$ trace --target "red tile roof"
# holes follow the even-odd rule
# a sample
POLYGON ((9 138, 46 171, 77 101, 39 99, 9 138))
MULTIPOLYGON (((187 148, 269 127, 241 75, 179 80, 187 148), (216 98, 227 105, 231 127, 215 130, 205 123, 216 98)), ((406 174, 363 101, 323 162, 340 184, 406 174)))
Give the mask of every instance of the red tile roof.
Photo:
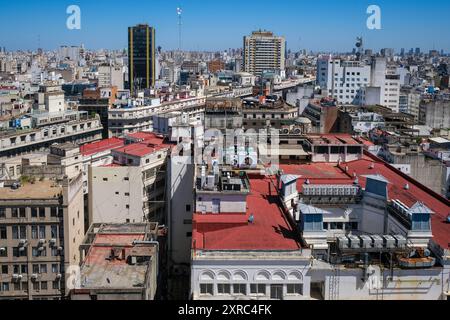
POLYGON ((84 145, 80 147, 80 151, 83 156, 90 156, 95 154, 98 153, 117 148, 119 148, 125 145, 124 139, 116 138, 109 138, 111 139, 106 139, 96 142, 84 145))
POLYGON ((279 250, 295 251, 300 249, 300 240, 297 234, 291 227, 277 201, 278 196, 274 184, 274 179, 260 177, 250 179, 250 184, 251 192, 247 198, 247 207, 248 209, 246 214, 230 214, 208 215, 194 214, 193 223, 193 248, 204 250, 254 250, 258 251, 279 250), (248 224, 248 218, 252 213, 255 219, 253 224, 248 224))
POLYGON ((353 183, 355 179, 353 175, 356 174, 359 180, 359 183, 364 189, 366 184, 366 175, 381 175, 389 181, 388 190, 389 200, 399 200, 409 207, 413 206, 416 202, 421 201, 435 213, 432 217, 432 230, 435 242, 444 248, 449 248, 450 238, 450 224, 444 222, 450 213, 450 202, 446 199, 432 191, 410 177, 378 158, 365 151, 363 159, 345 163, 341 163, 339 167, 335 164, 329 163, 321 163, 294 165, 281 165, 280 167, 285 174, 292 174, 300 176, 297 183, 298 190, 300 193, 307 178, 311 184, 341 184, 348 185, 353 183), (404 189, 407 183, 409 186, 409 190, 404 189), (374 164, 374 168, 370 169, 372 164, 374 164), (346 167, 348 167, 348 171, 344 172, 346 167))
POLYGON ((160 150, 168 148, 172 148, 174 145, 170 143, 162 136, 158 135, 154 133, 138 132, 127 135, 126 138, 132 138, 132 141, 136 139, 136 142, 122 147, 114 150, 117 152, 139 157, 142 157, 160 150))

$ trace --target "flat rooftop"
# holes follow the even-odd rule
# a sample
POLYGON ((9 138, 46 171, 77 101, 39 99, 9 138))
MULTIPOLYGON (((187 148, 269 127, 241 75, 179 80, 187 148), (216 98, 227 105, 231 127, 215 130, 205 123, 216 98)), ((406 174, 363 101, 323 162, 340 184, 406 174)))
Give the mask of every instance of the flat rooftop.
POLYGON ((143 224, 128 224, 112 225, 104 224, 94 230, 96 233, 81 269, 81 289, 135 289, 144 288, 146 281, 146 276, 148 272, 157 272, 157 270, 150 270, 150 260, 140 263, 130 264, 130 256, 139 257, 151 257, 158 254, 156 247, 152 245, 147 245, 133 244, 134 241, 145 241, 149 230, 149 225, 143 224), (113 252, 115 257, 111 256, 113 252))
POLYGON ((301 250, 300 238, 290 225, 278 203, 278 195, 274 183, 274 178, 260 176, 257 178, 250 178, 250 187, 251 191, 247 198, 247 210, 246 214, 231 214, 203 215, 199 213, 194 214, 193 241, 193 248, 200 250, 207 250, 254 251, 275 251, 279 250, 292 251, 301 250), (248 223, 248 219, 252 213, 255 219, 253 224, 248 223))
POLYGON ((58 185, 55 181, 48 180, 40 181, 36 180, 34 184, 28 182, 23 184, 21 187, 16 190, 14 190, 9 187, 4 187, 0 188, 0 200, 31 200, 52 199, 56 199, 62 194, 63 190, 62 186, 58 185))

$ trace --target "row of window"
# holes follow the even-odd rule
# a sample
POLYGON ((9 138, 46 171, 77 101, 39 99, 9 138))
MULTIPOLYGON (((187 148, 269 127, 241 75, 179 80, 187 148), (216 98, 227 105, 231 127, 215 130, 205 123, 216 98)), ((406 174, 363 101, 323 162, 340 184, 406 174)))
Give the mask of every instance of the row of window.
MULTIPOLYGON (((15 282, 11 283, 7 282, 2 282, 0 288, 0 292, 19 291, 28 291, 28 282, 15 282)), ((49 281, 35 281, 37 282, 32 282, 32 287, 33 291, 42 291, 47 290, 49 289, 48 282, 49 281)), ((52 289, 55 290, 60 290, 61 286, 61 281, 59 280, 55 280, 57 281, 52 281, 52 289)))
POLYGON ((31 218, 46 218, 48 211, 51 217, 59 217, 63 214, 63 209, 58 207, 49 207, 47 211, 45 207, 34 207, 28 208, 24 207, 16 208, 11 208, 9 209, 4 207, 0 207, 0 219, 13 218, 27 218, 27 212, 29 212, 31 218))
MULTIPOLYGON (((283 294, 283 285, 250 284, 250 295, 259 295, 264 296, 268 295, 267 288, 270 287, 270 293, 271 297, 276 298, 280 298, 283 294), (277 296, 282 295, 279 297, 274 297, 274 293, 275 291, 277 296)), ((217 295, 248 295, 247 289, 247 284, 226 284, 222 283, 216 285, 217 295)), ((298 283, 294 284, 286 284, 286 295, 303 295, 303 284, 298 283)), ((215 295, 214 291, 215 285, 213 284, 200 284, 200 295, 209 296, 213 296, 215 295)))
MULTIPOLYGON (((45 247, 32 247, 32 256, 35 257, 47 257, 47 248, 45 247)), ((26 257, 27 255, 27 248, 25 247, 13 247, 12 250, 12 257, 26 257)), ((50 247, 51 255, 52 257, 56 257, 61 255, 63 254, 58 248, 54 247, 52 247, 51 249, 50 247)), ((0 257, 3 258, 7 258, 8 256, 8 251, 9 251, 7 247, 2 247, 0 251, 0 257)))
POLYGON ((52 225, 48 226, 42 225, 31 225, 30 229, 25 225, 14 225, 10 227, 6 226, 0 226, 0 239, 4 240, 8 239, 8 228, 11 228, 11 233, 12 239, 18 240, 21 239, 27 239, 28 234, 27 230, 32 230, 31 231, 31 239, 46 239, 49 234, 51 239, 58 239, 58 225, 52 225))
MULTIPOLYGON (((12 273, 15 274, 28 274, 28 265, 26 264, 14 264, 16 265, 12 265, 12 273)), ((32 273, 35 274, 44 274, 48 273, 48 265, 46 264, 33 264, 32 267, 32 273)), ((60 268, 59 264, 51 264, 51 273, 57 274, 60 273, 60 268)), ((4 274, 9 274, 10 269, 10 265, 2 265, 1 268, 1 273, 4 274)))

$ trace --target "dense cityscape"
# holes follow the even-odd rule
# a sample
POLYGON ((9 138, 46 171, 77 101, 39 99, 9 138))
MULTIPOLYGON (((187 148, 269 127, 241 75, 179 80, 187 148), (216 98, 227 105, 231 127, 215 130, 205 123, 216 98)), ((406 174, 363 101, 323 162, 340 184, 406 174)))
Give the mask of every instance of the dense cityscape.
MULTIPOLYGON (((52 50, 13 50, 0 46, 0 300, 396 300, 449 300, 450 286, 450 54, 443 49, 406 48, 374 50, 362 35, 348 34, 348 52, 318 52, 309 49, 291 50, 284 36, 266 29, 242 30, 241 47, 218 51, 166 50, 159 45, 158 27, 137 21, 126 30, 128 46, 120 50, 91 50, 82 44, 66 43, 52 50)), ((180 31, 182 10, 177 8, 180 31)))

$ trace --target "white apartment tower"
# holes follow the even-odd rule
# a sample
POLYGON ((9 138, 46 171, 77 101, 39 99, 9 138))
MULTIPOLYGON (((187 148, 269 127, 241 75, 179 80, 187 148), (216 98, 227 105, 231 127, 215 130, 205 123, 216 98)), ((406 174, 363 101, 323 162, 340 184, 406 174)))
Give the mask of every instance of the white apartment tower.
POLYGON ((370 65, 359 61, 344 61, 340 59, 335 59, 329 56, 319 58, 317 65, 317 83, 322 89, 326 90, 328 95, 336 99, 341 104, 368 105, 381 105, 390 108, 395 112, 399 112, 400 77, 396 72, 388 69, 385 57, 375 57, 370 65))
POLYGON ((244 71, 256 75, 261 75, 264 70, 285 70, 285 60, 286 42, 284 37, 274 36, 272 32, 266 31, 254 31, 251 36, 244 36, 244 71))

